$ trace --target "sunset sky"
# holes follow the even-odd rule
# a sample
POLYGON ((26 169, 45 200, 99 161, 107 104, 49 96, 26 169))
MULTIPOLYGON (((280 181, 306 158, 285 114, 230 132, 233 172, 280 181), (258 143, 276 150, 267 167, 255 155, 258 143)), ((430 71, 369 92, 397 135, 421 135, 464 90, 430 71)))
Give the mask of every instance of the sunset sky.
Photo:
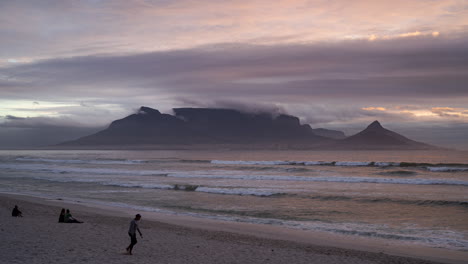
POLYGON ((131 113, 143 105, 169 113, 176 107, 215 107, 234 108, 249 111, 274 111, 294 115, 315 128, 321 127, 341 130, 349 135, 357 132, 373 121, 378 120, 386 127, 413 139, 442 146, 468 149, 468 0, 403 0, 383 1, 369 0, 273 1, 165 0, 155 1, 133 0, 109 1, 101 0, 14 0, 0 1, 0 148, 36 146, 87 134, 131 113))

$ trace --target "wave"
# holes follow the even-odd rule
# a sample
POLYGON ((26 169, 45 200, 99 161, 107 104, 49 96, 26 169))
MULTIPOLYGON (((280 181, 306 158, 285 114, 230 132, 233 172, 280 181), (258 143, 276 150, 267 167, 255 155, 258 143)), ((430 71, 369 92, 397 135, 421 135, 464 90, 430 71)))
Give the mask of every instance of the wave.
POLYGON ((284 165, 292 165, 315 166, 330 166, 353 167, 415 167, 424 168, 430 171, 435 172, 453 172, 468 171, 468 164, 458 163, 422 163, 400 162, 378 162, 372 161, 368 162, 350 161, 253 161, 231 160, 212 160, 211 163, 221 165, 267 165, 271 166, 284 165))
POLYGON ((306 172, 311 170, 304 168, 300 168, 294 167, 292 168, 287 168, 283 171, 290 172, 306 172))
POLYGON ((211 218, 216 217, 217 220, 231 221, 280 226, 293 229, 297 229, 305 231, 320 231, 330 233, 374 238, 401 243, 422 244, 430 247, 441 248, 445 248, 455 250, 466 250, 468 247, 468 241, 460 233, 447 230, 436 230, 410 227, 400 228, 393 228, 386 225, 382 225, 361 223, 328 223, 320 221, 305 221, 285 220, 269 218, 249 217, 223 216, 219 214, 215 216, 211 216, 211 218))
POLYGON ((307 172, 312 170, 305 167, 284 167, 264 166, 255 166, 245 165, 243 166, 238 166, 234 168, 233 167, 223 166, 217 166, 216 168, 233 170, 233 169, 237 171, 253 171, 255 172, 260 171, 264 171, 285 172, 291 173, 300 172, 307 172))
POLYGON ((295 165, 294 162, 288 161, 236 161, 218 160, 212 160, 211 162, 212 164, 231 165, 295 165))
POLYGON ((275 196, 284 194, 284 192, 266 189, 250 188, 224 188, 204 187, 200 187, 196 189, 196 191, 201 192, 220 194, 237 195, 248 195, 265 197, 268 196, 275 196))
POLYGON ((400 163, 386 162, 365 162, 343 161, 330 161, 332 162, 326 161, 245 161, 239 160, 235 161, 221 160, 212 160, 211 162, 212 164, 231 165, 294 165, 317 166, 376 166, 381 167, 394 166, 398 166, 400 163))
POLYGON ((19 157, 15 159, 16 161, 25 162, 31 162, 54 163, 77 164, 110 164, 108 165, 117 164, 124 164, 122 165, 131 164, 138 164, 147 163, 150 161, 144 160, 138 160, 116 159, 98 159, 92 160, 70 159, 55 159, 45 158, 25 157, 19 157))
POLYGON ((352 162, 342 161, 338 161, 340 162, 335 162, 334 166, 369 166, 374 163, 372 162, 352 162))
POLYGON ((190 191, 207 193, 229 195, 239 195, 244 196, 246 195, 264 197, 284 194, 284 192, 270 189, 260 188, 240 188, 218 187, 210 187, 188 184, 163 184, 145 183, 131 182, 111 181, 99 179, 59 178, 55 178, 36 176, 33 179, 55 182, 67 183, 71 182, 80 183, 90 183, 99 184, 105 186, 109 186, 127 188, 157 189, 161 190, 190 191))
POLYGON ((377 228, 373 230, 370 227, 366 230, 361 227, 361 230, 340 228, 339 226, 330 228, 324 227, 317 227, 312 229, 341 234, 377 238, 405 242, 428 245, 428 246, 438 248, 445 248, 455 250, 466 250, 468 247, 468 241, 462 238, 453 235, 450 231, 440 232, 429 230, 401 230, 397 231, 389 230, 378 230, 382 228, 377 228))
POLYGON ((458 167, 426 167, 429 171, 436 172, 455 172, 468 171, 468 168, 458 167))
POLYGON ((212 161, 210 160, 191 160, 183 159, 178 161, 181 161, 179 162, 190 163, 209 163, 212 161))
POLYGON ((9 163, 1 164, 0 162, 0 169, 10 170, 33 171, 50 173, 55 174, 68 174, 72 173, 81 174, 106 175, 127 175, 150 176, 167 176, 167 171, 161 170, 125 170, 121 169, 99 168, 88 168, 66 167, 62 167, 52 166, 40 164, 21 164, 9 163))
POLYGON ((21 170, 60 174, 66 174, 70 173, 81 174, 106 175, 118 175, 157 176, 183 178, 197 178, 220 179, 250 180, 261 181, 286 181, 309 182, 327 182, 350 183, 365 183, 388 184, 423 185, 455 185, 468 186, 468 181, 443 179, 429 179, 419 178, 415 179, 397 178, 365 177, 337 176, 313 176, 273 175, 245 174, 235 174, 230 171, 218 171, 214 174, 208 174, 204 171, 196 171, 184 172, 161 170, 127 170, 103 168, 85 168, 63 167, 54 167, 38 164, 27 164, 23 165, 15 164, 0 164, 0 169, 21 170))
POLYGON ((457 207, 468 208, 468 201, 460 201, 438 200, 412 200, 389 198, 372 198, 362 197, 340 196, 306 196, 298 195, 296 196, 310 199, 324 201, 352 201, 364 203, 393 203, 407 205, 430 206, 453 206, 457 207))
POLYGON ((213 213, 186 211, 171 211, 164 209, 141 206, 119 203, 107 203, 108 205, 135 209, 140 211, 161 212, 176 215, 182 215, 205 219, 210 219, 219 221, 249 223, 265 225, 282 226, 280 227, 305 231, 318 231, 337 234, 383 239, 397 243, 406 243, 423 245, 436 248, 444 248, 454 250, 466 250, 468 247, 468 240, 465 239, 462 234, 448 230, 436 230, 412 227, 398 228, 392 228, 386 225, 371 224, 363 223, 347 223, 345 222, 331 223, 320 221, 304 221, 284 220, 265 217, 259 217, 228 215, 214 212, 213 213))
POLYGON ((314 182, 328 182, 351 183, 365 183, 388 184, 397 184, 420 185, 455 185, 468 186, 468 181, 439 179, 412 179, 390 178, 357 177, 336 176, 320 177, 293 176, 271 175, 230 175, 208 174, 184 173, 168 173, 167 177, 190 178, 200 178, 223 179, 255 180, 282 181, 314 182))
POLYGON ((381 175, 397 176, 404 177, 414 176, 418 174, 417 172, 413 171, 399 170, 395 170, 397 171, 389 171, 378 173, 381 175))
MULTIPOLYGON (((42 163, 65 164, 85 164, 108 165, 134 165, 150 163, 169 162, 194 163, 209 163, 217 165, 226 165, 263 166, 263 170, 272 168, 273 170, 277 166, 285 166, 289 165, 296 166, 326 166, 349 167, 407 167, 424 168, 431 172, 463 172, 468 171, 468 164, 458 163, 425 163, 403 162, 360 161, 284 161, 280 160, 272 161, 236 160, 223 160, 171 159, 167 160, 163 159, 153 160, 123 159, 72 159, 37 157, 23 156, 14 158, 14 161, 21 163, 42 163)), ((245 169, 246 167, 236 169, 245 169)))
MULTIPOLYGON (((364 223, 336 222, 336 223, 325 222, 317 220, 313 221, 306 221, 284 220, 265 217, 261 217, 241 216, 215 212, 209 213, 203 211, 177 210, 171 210, 164 208, 153 207, 119 202, 92 200, 81 199, 81 201, 87 204, 94 204, 100 206, 108 206, 129 209, 146 212, 154 212, 172 215, 187 216, 205 219, 228 222, 235 222, 279 226, 284 228, 308 231, 320 231, 330 233, 354 236, 377 238, 384 239, 390 242, 399 243, 407 243, 423 245, 436 248, 444 248, 454 250, 461 250, 465 251, 468 247, 468 241, 464 238, 462 233, 444 229, 438 230, 414 227, 394 228, 384 225, 364 223)), ((76 200, 71 198, 64 198, 70 202, 76 200)), ((43 196, 47 198, 55 198, 53 197, 43 196)))

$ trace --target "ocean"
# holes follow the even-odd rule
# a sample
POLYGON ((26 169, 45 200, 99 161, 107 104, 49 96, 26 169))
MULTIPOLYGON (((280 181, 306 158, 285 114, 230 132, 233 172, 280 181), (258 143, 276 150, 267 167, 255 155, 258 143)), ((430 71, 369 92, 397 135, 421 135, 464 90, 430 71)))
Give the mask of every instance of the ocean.
POLYGON ((157 212, 223 221, 243 222, 277 226, 281 228, 317 231, 421 246, 459 251, 468 251, 468 152, 446 151, 223 151, 184 151, 180 150, 154 151, 27 150, 17 151, 0 151, 0 192, 76 201, 92 204, 135 209, 143 212, 157 212))

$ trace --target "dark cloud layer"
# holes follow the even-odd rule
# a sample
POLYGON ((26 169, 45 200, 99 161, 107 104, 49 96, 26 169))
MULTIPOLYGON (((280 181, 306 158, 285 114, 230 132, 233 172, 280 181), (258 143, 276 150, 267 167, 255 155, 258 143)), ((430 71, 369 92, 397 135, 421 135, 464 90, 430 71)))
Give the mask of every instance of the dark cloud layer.
POLYGON ((20 95, 25 98, 37 100, 52 95, 56 98, 88 97, 130 98, 143 95, 155 98, 193 98, 208 101, 242 97, 288 104, 298 102, 328 100, 338 100, 342 97, 359 102, 378 99, 382 102, 391 98, 404 101, 467 98, 468 70, 468 38, 451 39, 445 38, 422 37, 389 40, 376 42, 364 41, 355 41, 301 45, 264 46, 242 45, 229 45, 207 46, 192 49, 127 55, 78 57, 48 60, 0 69, 0 98, 16 98, 20 95))

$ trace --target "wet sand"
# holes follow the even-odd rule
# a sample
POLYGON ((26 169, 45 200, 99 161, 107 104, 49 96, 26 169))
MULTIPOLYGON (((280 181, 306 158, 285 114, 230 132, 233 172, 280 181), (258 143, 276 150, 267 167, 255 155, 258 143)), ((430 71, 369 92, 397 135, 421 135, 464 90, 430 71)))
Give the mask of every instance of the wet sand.
POLYGON ((3 263, 191 263, 322 263, 326 264, 351 263, 464 263, 463 258, 468 254, 458 252, 437 254, 437 248, 428 252, 401 248, 390 251, 380 250, 378 245, 366 245, 366 240, 353 242, 345 240, 333 241, 318 234, 312 240, 309 235, 301 237, 301 231, 272 229, 247 224, 227 223, 219 223, 185 217, 174 217, 142 212, 143 218, 140 226, 143 236, 135 247, 132 256, 126 255, 125 248, 129 245, 128 225, 136 211, 114 208, 105 208, 91 207, 84 204, 7 194, 0 194, 0 230, 1 238, 0 249, 3 263), (58 223, 58 215, 61 208, 69 208, 75 218, 84 221, 83 225, 58 223), (11 209, 17 204, 25 217, 19 218, 11 217, 11 209))

